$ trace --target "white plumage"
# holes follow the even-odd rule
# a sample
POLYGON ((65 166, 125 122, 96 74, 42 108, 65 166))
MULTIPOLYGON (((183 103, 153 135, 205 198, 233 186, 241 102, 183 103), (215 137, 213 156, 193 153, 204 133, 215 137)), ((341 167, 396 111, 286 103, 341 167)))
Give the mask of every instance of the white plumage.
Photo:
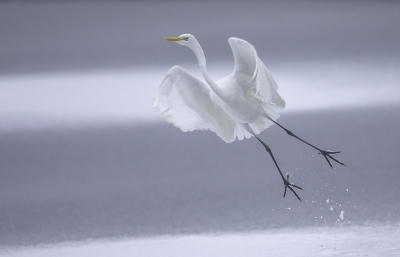
MULTIPOLYGON (((234 71, 226 77, 208 84, 200 80, 181 67, 175 66, 168 71, 154 99, 153 106, 163 115, 165 119, 185 132, 200 129, 208 129, 214 132, 226 142, 233 142, 237 136, 240 141, 245 135, 248 139, 253 133, 258 134, 274 123, 270 119, 276 120, 279 116, 275 110, 284 110, 285 102, 277 91, 277 85, 270 73, 258 56, 254 46, 242 39, 231 37, 229 41, 234 57, 234 71), (216 93, 212 87, 219 87, 220 92, 216 93), (242 126, 246 123, 250 126, 242 126)), ((195 52, 207 82, 212 82, 207 73, 204 53, 194 36, 185 34, 178 37, 188 39, 176 41, 191 48, 195 52)))

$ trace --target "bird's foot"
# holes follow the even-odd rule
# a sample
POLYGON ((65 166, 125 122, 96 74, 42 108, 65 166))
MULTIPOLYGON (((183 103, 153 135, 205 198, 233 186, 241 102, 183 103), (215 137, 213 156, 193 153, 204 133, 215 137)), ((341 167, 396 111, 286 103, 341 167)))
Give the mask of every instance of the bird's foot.
POLYGON ((303 190, 302 188, 289 182, 290 175, 289 171, 287 174, 286 172, 287 179, 284 179, 283 177, 283 181, 285 186, 284 195, 283 197, 287 196, 286 195, 287 188, 288 188, 293 192, 300 202, 301 202, 301 198, 298 195, 294 190, 292 187, 299 188, 297 189, 303 190))
POLYGON ((330 166, 332 169, 333 167, 329 159, 328 158, 328 157, 338 163, 344 166, 347 166, 333 157, 332 158, 331 154, 336 154, 341 152, 339 151, 322 150, 318 153, 323 155, 330 166))

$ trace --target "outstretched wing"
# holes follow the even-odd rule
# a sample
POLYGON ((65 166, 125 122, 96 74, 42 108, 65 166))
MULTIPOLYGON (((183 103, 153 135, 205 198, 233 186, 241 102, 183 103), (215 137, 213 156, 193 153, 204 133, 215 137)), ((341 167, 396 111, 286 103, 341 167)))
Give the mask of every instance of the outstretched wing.
POLYGON ((249 92, 274 109, 283 109, 285 106, 285 100, 278 94, 277 90, 278 86, 269 71, 263 63, 258 57, 257 53, 253 45, 242 39, 231 37, 228 41, 231 47, 234 57, 234 70, 233 75, 236 80, 246 88, 249 89, 249 92))
POLYGON ((166 76, 162 82, 156 95, 153 102, 153 107, 159 111, 167 121, 180 128, 183 132, 197 130, 208 129, 214 132, 226 142, 231 142, 235 140, 235 123, 232 119, 221 107, 211 100, 210 95, 210 90, 208 85, 198 79, 187 71, 179 66, 174 66, 168 71, 166 76))

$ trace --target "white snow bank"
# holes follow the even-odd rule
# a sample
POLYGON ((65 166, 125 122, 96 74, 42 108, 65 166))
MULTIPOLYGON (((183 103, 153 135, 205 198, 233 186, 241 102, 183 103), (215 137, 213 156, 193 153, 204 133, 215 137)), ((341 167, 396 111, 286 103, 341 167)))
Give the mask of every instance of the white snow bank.
POLYGON ((245 256, 249 257, 254 256, 344 256, 400 256, 400 246, 398 242, 400 231, 400 226, 381 226, 379 227, 350 227, 332 228, 284 229, 274 231, 254 233, 242 233, 215 235, 168 236, 151 238, 111 240, 99 240, 83 242, 72 242, 50 245, 12 249, 0 251, 0 256, 27 257, 45 257, 55 256, 59 257, 82 256, 90 256, 103 257, 108 256, 129 257, 133 256, 138 257, 143 256, 150 257, 209 256, 245 256))
MULTIPOLYGON (((67 73, 37 74, 0 77, 0 131, 29 128, 44 128, 54 126, 74 126, 122 122, 138 122, 160 120, 161 116, 152 107, 152 101, 160 83, 169 67, 153 67, 137 69, 95 71, 80 73, 67 73)), ((289 112, 320 109, 395 104, 400 104, 400 73, 397 72, 400 67, 342 62, 338 63, 310 63, 292 64, 280 67, 272 67, 271 71, 279 86, 279 91, 286 101, 287 107, 285 113, 289 112)), ((216 80, 230 73, 231 64, 210 67, 211 76, 216 80)), ((199 67, 195 66, 184 67, 201 78, 199 67)))

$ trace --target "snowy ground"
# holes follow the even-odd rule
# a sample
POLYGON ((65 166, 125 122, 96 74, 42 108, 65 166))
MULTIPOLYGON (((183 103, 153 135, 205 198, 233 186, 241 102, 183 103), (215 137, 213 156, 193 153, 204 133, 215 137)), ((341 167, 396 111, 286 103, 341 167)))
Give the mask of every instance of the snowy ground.
POLYGON ((178 236, 169 236, 135 239, 94 240, 77 242, 69 242, 52 245, 45 245, 0 251, 0 256, 27 257, 44 257, 57 256, 61 257, 78 256, 96 256, 100 257, 113 256, 123 257, 128 256, 165 257, 188 256, 228 256, 232 257, 247 256, 251 257, 266 256, 292 256, 296 257, 319 256, 399 256, 400 248, 398 241, 400 230, 398 226, 379 226, 377 227, 327 228, 313 228, 272 230, 264 232, 221 234, 178 236))
POLYGON ((399 221, 399 175, 397 167, 397 155, 400 106, 393 105, 385 107, 342 109, 330 111, 298 112, 281 116, 280 122, 302 137, 324 148, 342 151, 337 157, 348 166, 344 167, 335 164, 333 171, 314 150, 288 136, 275 125, 260 135, 272 148, 283 172, 292 172, 292 181, 306 189, 299 192, 303 200, 301 204, 291 193, 283 200, 283 186, 276 169, 264 149, 254 140, 245 140, 227 144, 208 131, 184 133, 170 125, 163 123, 140 125, 120 125, 97 128, 32 130, 11 132, 5 132, 0 135, 1 147, 1 213, 0 241, 3 246, 40 244, 92 238, 138 237, 171 234, 187 234, 267 230, 275 228, 293 228, 346 225, 367 226, 371 223, 381 225, 393 225, 399 221))

